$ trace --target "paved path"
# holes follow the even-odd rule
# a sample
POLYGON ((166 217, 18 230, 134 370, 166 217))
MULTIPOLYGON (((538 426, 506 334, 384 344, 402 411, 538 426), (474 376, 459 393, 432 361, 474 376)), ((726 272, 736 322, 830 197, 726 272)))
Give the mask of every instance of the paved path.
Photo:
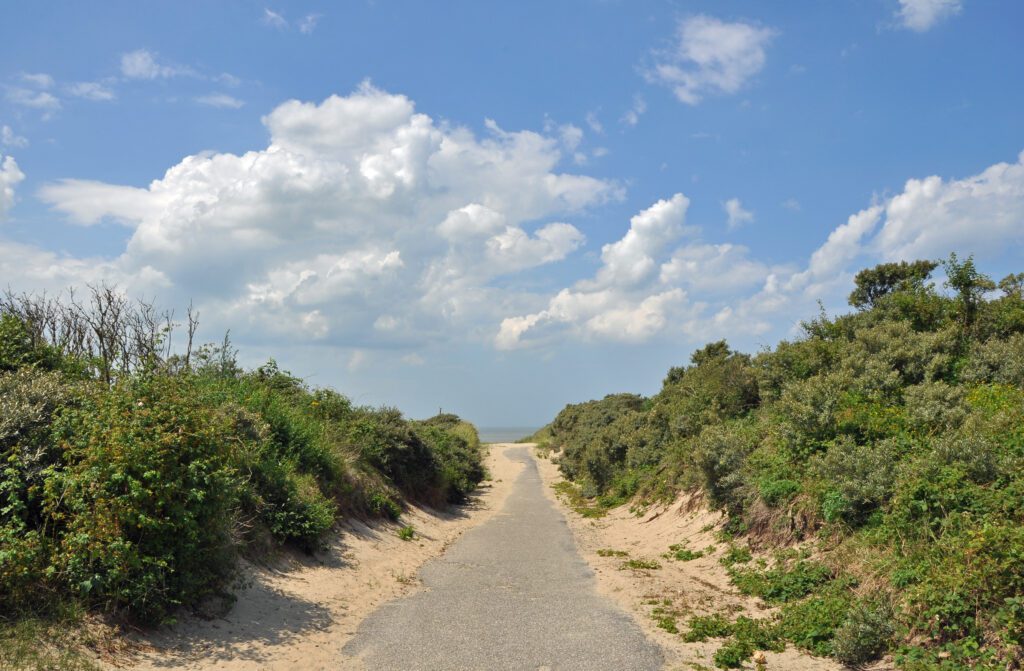
POLYGON ((342 654, 360 657, 368 670, 484 670, 493 669, 615 671, 660 669, 662 658, 658 649, 646 640, 637 625, 614 604, 596 593, 593 574, 579 556, 564 518, 545 495, 536 464, 526 448, 510 448, 507 456, 526 463, 502 511, 488 522, 468 532, 441 557, 426 564, 421 572, 426 589, 406 598, 386 604, 364 621, 342 654))

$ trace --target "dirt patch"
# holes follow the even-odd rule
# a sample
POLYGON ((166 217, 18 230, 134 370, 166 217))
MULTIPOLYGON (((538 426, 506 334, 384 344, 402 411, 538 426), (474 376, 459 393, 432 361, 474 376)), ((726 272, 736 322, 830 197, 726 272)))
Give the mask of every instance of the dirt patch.
MULTIPOLYGON (((658 617, 674 617, 680 631, 686 631, 686 623, 691 616, 719 613, 765 617, 770 613, 758 600, 741 595, 731 585, 725 568, 718 562, 727 547, 716 540, 714 533, 723 520, 721 514, 710 511, 697 500, 688 496, 679 497, 672 505, 651 507, 639 515, 622 506, 597 519, 583 518, 565 505, 549 486, 562 479, 556 465, 546 458, 536 457, 549 498, 556 501, 564 512, 582 555, 595 572, 599 591, 617 602, 630 613, 649 638, 661 646, 665 655, 665 669, 714 669, 713 656, 718 647, 717 642, 685 643, 680 636, 658 627, 658 617), (664 557, 671 545, 703 555, 685 562, 664 557), (628 562, 640 568, 624 568, 628 562), (660 568, 642 568, 655 565, 660 568)), ((767 669, 794 671, 839 671, 845 667, 832 660, 813 657, 788 648, 784 653, 766 653, 767 669)))
POLYGON ((133 636, 135 653, 103 664, 108 668, 154 671, 165 669, 244 671, 286 669, 323 670, 339 668, 340 652, 363 619, 383 603, 418 589, 417 571, 424 562, 442 553, 462 532, 487 520, 501 508, 523 464, 506 459, 505 450, 516 445, 492 444, 487 462, 491 478, 469 504, 447 512, 415 507, 405 513, 398 524, 348 523, 327 550, 314 557, 288 556, 271 567, 242 565, 244 588, 236 592, 237 602, 224 616, 206 620, 190 616, 175 626, 133 636), (416 536, 411 540, 402 540, 396 532, 404 525, 413 525, 416 536))

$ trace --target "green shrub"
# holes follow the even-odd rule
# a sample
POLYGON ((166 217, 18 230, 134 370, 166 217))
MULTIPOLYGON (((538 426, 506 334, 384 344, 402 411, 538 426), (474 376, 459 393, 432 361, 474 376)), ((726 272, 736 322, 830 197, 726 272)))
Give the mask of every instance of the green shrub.
POLYGON ((879 603, 860 601, 851 606, 845 619, 835 631, 832 643, 832 654, 838 661, 851 666, 859 666, 878 658, 887 650, 895 634, 895 630, 891 607, 879 603))
POLYGON ((27 367, 50 371, 65 369, 69 372, 79 372, 80 368, 74 362, 63 359, 57 349, 34 336, 26 322, 13 314, 0 311, 0 373, 14 371, 27 367))
POLYGON ((457 422, 448 426, 428 421, 415 426, 415 434, 433 454, 439 465, 445 499, 450 503, 462 503, 483 479, 485 475, 479 441, 457 422))
POLYGON ((754 650, 747 642, 734 639, 723 644, 713 655, 713 660, 716 666, 723 669, 742 668, 744 662, 752 657, 754 650))
POLYGON ((312 475, 297 472, 296 467, 288 462, 282 462, 275 467, 264 462, 263 475, 271 474, 273 479, 267 478, 262 481, 260 516, 273 536, 281 542, 292 542, 308 552, 318 549, 324 536, 335 522, 336 505, 324 496, 312 475))
POLYGON ((730 511, 739 511, 743 505, 744 467, 747 457, 755 448, 755 438, 749 430, 738 430, 734 426, 714 425, 705 428, 695 440, 693 448, 693 457, 703 477, 703 487, 713 503, 730 511))
POLYGON ((901 456, 906 450, 900 441, 890 439, 859 445, 851 437, 843 436, 830 446, 827 451, 815 457, 811 462, 809 471, 822 483, 822 516, 829 521, 844 521, 850 524, 861 524, 868 515, 888 501, 892 494, 896 475, 896 468, 901 456))
MULTIPOLYGON (((334 524, 338 505, 324 490, 340 493, 345 474, 340 454, 329 454, 323 445, 312 447, 320 440, 314 419, 302 415, 298 409, 299 399, 272 398, 268 387, 254 391, 252 380, 243 380, 226 397, 241 398, 242 402, 228 400, 216 407, 217 417, 229 425, 235 447, 229 454, 230 463, 240 472, 249 475, 241 481, 239 492, 240 513, 248 518, 255 518, 279 542, 288 542, 308 551, 318 548, 324 535, 334 524), (320 451, 318 458, 311 455, 320 451)), ((200 378, 200 385, 209 382, 200 378)))
POLYGON ((773 619, 754 619, 742 615, 737 617, 732 626, 732 634, 737 640, 745 642, 754 650, 763 650, 781 652, 785 646, 780 634, 778 623, 773 619))
POLYGON ((734 582, 742 593, 760 597, 769 603, 786 603, 803 597, 834 578, 830 568, 821 563, 808 560, 799 560, 790 565, 777 561, 775 566, 769 570, 730 568, 729 572, 734 582))
POLYGON ((625 467, 631 447, 636 451, 635 443, 641 442, 638 433, 643 416, 641 412, 645 404, 645 398, 630 394, 606 396, 603 400, 568 406, 559 413, 550 425, 551 445, 561 447, 562 453, 558 461, 560 469, 567 478, 580 481, 586 496, 594 496, 603 493, 625 467))
POLYGON ((802 487, 800 482, 786 478, 782 478, 776 479, 769 476, 765 476, 758 479, 757 484, 758 491, 762 499, 770 506, 775 507, 787 502, 797 495, 801 491, 802 487))
POLYGON ((723 638, 729 636, 733 633, 732 623, 720 613, 708 616, 693 616, 688 623, 689 630, 682 636, 685 642, 702 642, 710 638, 723 638))
POLYGON ((728 568, 738 564, 745 564, 751 561, 753 557, 751 549, 747 546, 738 546, 731 543, 728 548, 719 561, 728 568))
POLYGON ((752 657, 753 653, 758 650, 767 650, 781 652, 784 648, 784 644, 779 634, 778 627, 772 620, 757 620, 740 615, 731 626, 731 636, 716 652, 713 657, 715 664, 720 668, 741 668, 744 662, 752 657))
POLYGON ((375 492, 370 495, 368 500, 370 511, 376 515, 386 517, 392 520, 398 520, 402 512, 401 507, 391 497, 384 493, 380 492, 375 492))
POLYGON ((757 374, 748 355, 732 351, 724 340, 711 343, 693 353, 690 366, 670 369, 663 383, 661 391, 653 401, 651 411, 651 422, 663 426, 671 437, 676 439, 696 436, 704 427, 745 416, 760 404, 757 374))
POLYGON ((50 568, 52 549, 51 537, 41 531, 49 520, 46 510, 46 492, 49 482, 62 471, 63 455, 50 436, 52 422, 62 406, 71 402, 73 394, 57 374, 44 372, 31 368, 21 368, 16 372, 0 374, 0 611, 13 613, 34 607, 40 609, 48 607, 55 588, 53 572, 50 568))
POLYGON ((363 461, 389 478, 396 487, 411 497, 430 503, 443 503, 447 498, 447 490, 439 459, 396 409, 384 408, 375 410, 362 408, 358 410, 347 428, 347 440, 358 447, 363 461))
POLYGON ((346 478, 344 459, 338 448, 340 440, 329 429, 334 428, 328 413, 340 413, 343 401, 322 393, 311 395, 301 381, 282 371, 272 361, 252 373, 229 379, 203 380, 202 392, 207 394, 207 403, 218 405, 228 402, 237 403, 256 415, 260 428, 261 444, 258 451, 262 457, 272 461, 288 461, 296 472, 316 474, 320 482, 329 487, 338 487, 346 478))
POLYGON ((221 589, 232 567, 231 524, 240 481, 227 456, 225 446, 233 444, 230 428, 212 410, 199 404, 188 378, 158 376, 123 382, 111 389, 91 390, 62 412, 56 432, 68 463, 66 471, 48 483, 46 508, 62 534, 53 564, 72 590, 87 600, 115 610, 124 610, 144 621, 161 621, 180 605, 193 603, 221 589))
POLYGON ((679 561, 691 561, 703 557, 705 554, 701 551, 695 551, 688 548, 683 544, 674 544, 669 547, 670 554, 668 556, 679 561))
POLYGON ((848 375, 839 372, 819 375, 803 380, 796 381, 786 386, 780 399, 773 407, 778 419, 776 430, 780 441, 789 451, 794 461, 803 462, 813 454, 825 449, 838 432, 838 421, 837 414, 847 392, 852 386, 848 375))
POLYGON ((963 388, 952 386, 942 381, 931 381, 908 387, 903 391, 910 427, 920 435, 929 435, 954 430, 962 424, 968 414, 964 400, 966 395, 963 388))
POLYGON ((848 590, 838 587, 811 596, 805 599, 785 604, 782 609, 780 620, 780 631, 785 638, 801 648, 820 656, 830 656, 833 651, 832 643, 838 629, 846 620, 850 604, 851 597, 848 590))
POLYGON ((397 532, 399 538, 405 541, 412 541, 415 537, 415 532, 414 527, 410 525, 407 525, 400 528, 397 532))
POLYGON ((991 383, 1010 385, 1020 388, 1024 387, 1024 333, 1015 333, 1004 339, 996 337, 983 342, 974 343, 970 355, 959 372, 965 382, 974 384, 991 383))
POLYGON ((645 570, 656 570, 661 568, 661 565, 657 561, 641 559, 630 559, 620 565, 620 569, 645 570))

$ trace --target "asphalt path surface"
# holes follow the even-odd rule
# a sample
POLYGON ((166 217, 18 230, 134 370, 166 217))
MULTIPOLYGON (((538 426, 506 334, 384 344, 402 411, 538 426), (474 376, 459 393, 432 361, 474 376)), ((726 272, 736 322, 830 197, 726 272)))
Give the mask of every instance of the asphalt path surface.
POLYGON ((611 601, 597 594, 593 573, 580 557, 562 513, 546 498, 537 466, 527 448, 509 448, 508 457, 526 463, 503 509, 492 519, 464 534, 444 555, 426 564, 420 573, 425 588, 408 597, 385 604, 362 623, 354 638, 344 647, 343 656, 360 658, 368 670, 471 670, 504 669, 606 671, 661 669, 662 655, 656 646, 646 640, 638 626, 611 601))

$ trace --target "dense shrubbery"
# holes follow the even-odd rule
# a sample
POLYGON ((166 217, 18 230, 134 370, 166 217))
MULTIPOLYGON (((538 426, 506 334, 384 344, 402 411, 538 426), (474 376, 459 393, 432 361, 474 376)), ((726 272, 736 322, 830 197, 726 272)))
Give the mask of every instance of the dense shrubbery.
MULTIPOLYGON (((659 394, 649 399, 624 394, 565 408, 544 432, 566 476, 578 482, 585 494, 670 498, 683 489, 702 490, 711 504, 729 513, 727 531, 761 547, 803 545, 816 551, 815 560, 788 558, 771 566, 731 568, 740 588, 781 605, 776 633, 801 647, 859 665, 890 650, 904 669, 1019 669, 1024 650, 1024 275, 1012 275, 996 285, 967 261, 952 256, 945 263, 948 295, 927 281, 937 263, 887 264, 858 273, 851 301, 858 311, 831 319, 824 315, 804 324, 805 337, 752 357, 734 352, 722 341, 695 352, 689 366, 671 369, 659 394)), ((752 648, 736 637, 720 656, 722 665, 733 664, 752 648)))
MULTIPOLYGON (((30 321, 38 306, 31 297, 9 297, 0 307, 0 612, 24 615, 62 609, 70 602, 117 612, 143 622, 161 622, 173 617, 174 610, 225 592, 236 558, 280 543, 315 550, 343 513, 399 517, 405 498, 437 505, 462 501, 484 476, 480 444, 474 427, 450 414, 415 423, 394 410, 353 407, 347 398, 327 389, 312 389, 271 363, 249 373, 238 368, 229 344, 203 347, 176 358, 160 348, 165 333, 131 311, 122 313, 138 329, 112 323, 103 327, 140 339, 129 350, 108 348, 111 343, 132 341, 94 334, 93 346, 78 339, 62 340, 59 333, 89 334, 73 311, 89 308, 75 305, 48 328, 30 321)), ((113 299, 122 310, 130 306, 105 288, 93 296, 100 307, 113 299)))

